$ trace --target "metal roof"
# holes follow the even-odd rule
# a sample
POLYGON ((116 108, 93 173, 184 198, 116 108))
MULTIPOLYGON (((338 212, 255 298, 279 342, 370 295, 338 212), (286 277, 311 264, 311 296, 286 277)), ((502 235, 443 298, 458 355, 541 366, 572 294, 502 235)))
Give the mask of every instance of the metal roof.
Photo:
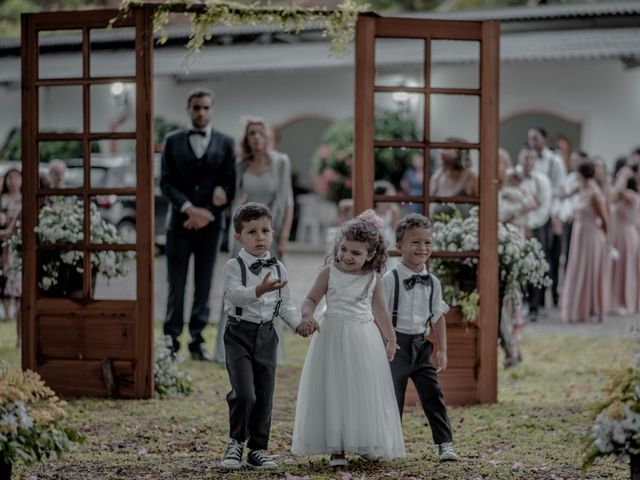
MULTIPOLYGON (((227 46, 208 46, 195 56, 185 65, 186 50, 182 47, 166 47, 157 49, 154 53, 154 75, 159 76, 172 76, 178 78, 223 77, 249 73, 272 73, 298 71, 309 71, 332 68, 353 68, 353 52, 339 59, 329 52, 328 42, 310 42, 305 43, 253 45, 247 44, 234 44, 227 46)), ((613 58, 640 57, 640 27, 635 28, 540 32, 519 32, 501 36, 500 62, 519 62, 609 59, 613 58)), ((420 60, 422 53, 401 41, 389 40, 379 46, 376 57, 379 67, 390 69, 397 67, 416 65, 420 60)), ((471 63, 478 60, 474 49, 460 48, 460 42, 443 41, 439 47, 433 51, 433 63, 442 65, 471 63)), ((72 69, 73 56, 62 53, 41 56, 41 65, 51 78, 62 77, 72 69)), ((0 82, 14 82, 20 79, 20 57, 0 57, 0 82)), ((104 71, 117 70, 122 63, 122 54, 116 50, 103 50, 93 53, 104 71)))
MULTIPOLYGON (((446 12, 431 11, 406 13, 400 12, 389 13, 384 15, 392 17, 436 19, 473 20, 494 20, 507 23, 569 19, 592 19, 606 17, 626 17, 640 15, 640 0, 629 2, 610 2, 598 3, 546 5, 446 12)), ((275 33, 283 31, 279 27, 259 24, 228 27, 223 25, 212 29, 214 37, 228 36, 232 37, 258 35, 264 33, 275 33)), ((133 39, 133 29, 124 28, 105 32, 95 32, 92 41, 96 43, 126 42, 133 39)), ((79 34, 59 34, 43 38, 42 44, 49 47, 79 45, 81 38, 79 34)), ((189 37, 190 32, 190 26, 176 26, 167 28, 167 33, 170 40, 178 40, 189 37)), ((16 50, 20 44, 20 38, 0 38, 0 50, 16 50)), ((301 32, 311 32, 320 30, 320 25, 316 23, 310 23, 303 28, 301 32)))
MULTIPOLYGON (((154 52, 154 75, 159 76, 173 76, 179 79, 200 76, 228 76, 246 73, 304 71, 332 68, 348 68, 353 66, 353 52, 340 59, 329 53, 329 43, 314 29, 286 44, 278 33, 279 40, 261 42, 260 33, 279 32, 277 27, 250 26, 236 28, 220 27, 215 30, 221 34, 254 36, 245 41, 237 41, 208 44, 185 68, 186 50, 182 41, 156 48, 154 52)), ((503 30, 500 37, 500 62, 588 60, 619 58, 634 64, 640 61, 640 22, 627 22, 624 26, 610 27, 601 24, 599 28, 503 30)), ((406 15, 413 18, 437 18, 523 20, 530 18, 558 18, 562 16, 578 16, 621 15, 628 20, 640 13, 640 2, 580 5, 558 5, 449 13, 434 12, 406 15)), ((114 43, 92 51, 92 58, 99 62, 104 71, 117 71, 122 61, 122 52, 118 47, 130 48, 124 43, 132 37, 133 29, 118 29, 108 32, 95 32, 96 39, 114 43)), ((422 54, 407 47, 407 43, 386 40, 377 49, 378 66, 391 68, 418 64, 422 54)), ((51 78, 64 77, 72 70, 77 52, 53 48, 41 56, 40 65, 51 78)), ((433 62, 437 64, 462 64, 477 61, 477 53, 468 48, 460 48, 459 42, 441 42, 440 48, 432 50, 433 62)), ((0 82, 17 82, 20 78, 20 58, 19 53, 0 55, 0 82)), ((46 41, 59 45, 71 45, 79 41, 79 35, 53 35, 46 41)), ((181 27, 172 31, 172 35, 187 35, 190 27, 181 27)), ((0 49, 8 43, 0 41, 0 49)))
POLYGON ((572 18, 635 15, 640 14, 640 2, 634 1, 632 2, 612 2, 577 4, 564 4, 529 6, 447 12, 432 11, 426 12, 398 13, 393 16, 416 18, 448 19, 463 20, 478 20, 482 21, 497 20, 502 22, 572 18))

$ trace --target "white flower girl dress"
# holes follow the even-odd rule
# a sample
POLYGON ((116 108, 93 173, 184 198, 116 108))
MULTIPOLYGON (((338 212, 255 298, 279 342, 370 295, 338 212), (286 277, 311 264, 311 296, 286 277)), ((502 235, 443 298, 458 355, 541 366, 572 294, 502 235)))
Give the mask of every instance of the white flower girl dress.
POLYGON ((298 393, 292 447, 293 452, 300 455, 331 454, 343 452, 387 459, 406 456, 400 418, 389 364, 380 332, 373 321, 372 296, 376 280, 375 273, 360 275, 344 273, 331 264, 326 296, 327 309, 318 332, 313 335, 303 368, 298 393))

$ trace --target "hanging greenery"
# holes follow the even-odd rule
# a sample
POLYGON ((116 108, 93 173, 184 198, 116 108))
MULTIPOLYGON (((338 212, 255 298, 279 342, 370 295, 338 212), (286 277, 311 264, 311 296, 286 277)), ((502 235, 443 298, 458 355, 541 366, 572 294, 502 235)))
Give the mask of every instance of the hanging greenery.
MULTIPOLYGON (((246 5, 241 3, 218 0, 204 0, 198 3, 191 0, 168 0, 155 6, 153 18, 154 33, 161 33, 159 44, 164 44, 168 38, 165 28, 168 23, 172 12, 183 11, 190 17, 192 29, 187 46, 190 54, 197 52, 213 37, 212 28, 221 25, 231 26, 264 24, 281 27, 283 31, 298 34, 308 23, 320 23, 323 27, 323 35, 331 38, 331 51, 338 55, 343 55, 354 36, 356 22, 359 14, 368 10, 368 5, 358 5, 352 0, 343 0, 335 10, 329 10, 325 7, 315 8, 304 8, 297 6, 279 6, 271 5, 263 6, 257 3, 246 5)), ((141 0, 123 0, 121 11, 126 14, 131 8, 145 3, 141 0)))

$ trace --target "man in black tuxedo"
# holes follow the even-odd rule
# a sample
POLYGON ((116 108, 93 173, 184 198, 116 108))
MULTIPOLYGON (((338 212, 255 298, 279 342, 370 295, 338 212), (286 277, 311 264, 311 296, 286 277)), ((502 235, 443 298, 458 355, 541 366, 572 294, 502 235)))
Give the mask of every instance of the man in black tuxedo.
POLYGON ((194 254, 194 299, 189 325, 191 337, 189 349, 193 358, 199 360, 211 360, 212 358, 203 347, 202 331, 209 321, 209 297, 215 260, 219 250, 224 229, 224 210, 232 201, 235 191, 235 167, 234 144, 231 138, 211 128, 213 95, 209 90, 200 89, 192 92, 188 98, 187 111, 191 119, 192 129, 173 132, 167 135, 162 155, 160 184, 163 195, 169 200, 166 249, 169 288, 164 333, 172 337, 174 354, 180 347, 178 339, 184 324, 184 298, 190 255, 194 254))

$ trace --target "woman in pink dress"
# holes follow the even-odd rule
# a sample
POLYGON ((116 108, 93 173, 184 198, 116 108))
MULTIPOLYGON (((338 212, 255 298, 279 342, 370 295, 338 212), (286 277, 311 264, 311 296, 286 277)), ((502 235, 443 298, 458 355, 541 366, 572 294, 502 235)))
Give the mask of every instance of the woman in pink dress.
POLYGON ((593 161, 585 161, 578 168, 580 187, 578 192, 579 198, 574 210, 574 219, 569 252, 569 257, 561 297, 561 315, 564 322, 586 322, 596 320, 602 321, 608 309, 609 283, 609 271, 608 267, 609 249, 607 239, 607 233, 609 222, 604 194, 594 180, 595 167, 593 161))
POLYGON ((638 310, 639 294, 638 289, 639 271, 640 239, 635 221, 640 213, 640 197, 637 192, 637 187, 633 170, 626 166, 626 161, 624 157, 615 164, 615 176, 613 212, 616 226, 613 237, 613 244, 619 254, 618 259, 613 262, 612 269, 611 296, 611 311, 619 315, 633 314, 638 310))

